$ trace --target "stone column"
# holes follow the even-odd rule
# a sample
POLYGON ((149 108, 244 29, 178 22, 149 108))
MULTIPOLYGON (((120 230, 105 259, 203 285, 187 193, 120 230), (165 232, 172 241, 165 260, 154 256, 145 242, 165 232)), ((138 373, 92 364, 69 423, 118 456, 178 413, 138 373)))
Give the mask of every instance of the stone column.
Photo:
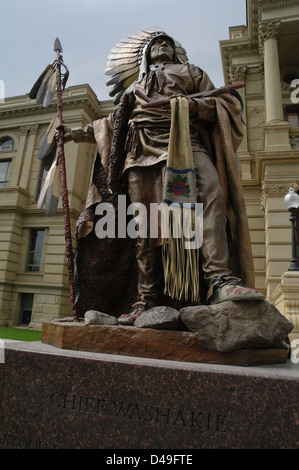
POLYGON ((13 169, 12 168, 11 183, 11 187, 14 187, 19 186, 19 181, 20 181, 23 163, 24 152, 28 131, 28 127, 24 126, 23 126, 19 128, 19 142, 16 156, 13 169))
POLYGON ((281 88, 280 69, 279 65, 278 44, 278 33, 281 22, 262 24, 259 31, 260 35, 260 51, 264 56, 264 66, 265 88, 266 114, 266 119, 267 123, 278 120, 283 122, 283 112, 281 88))
POLYGON ((265 24, 261 24, 259 30, 260 52, 264 57, 265 102, 266 116, 266 126, 264 127, 265 137, 265 151, 290 150, 289 133, 290 128, 289 124, 284 121, 282 98, 280 70, 278 48, 278 38, 279 28, 281 23, 278 21, 265 24))
POLYGON ((38 125, 35 125, 31 126, 27 126, 27 130, 26 133, 30 132, 29 133, 29 138, 27 150, 23 158, 23 164, 22 171, 20 175, 20 180, 19 184, 21 188, 27 189, 31 167, 33 156, 34 151, 34 147, 39 126, 38 125))

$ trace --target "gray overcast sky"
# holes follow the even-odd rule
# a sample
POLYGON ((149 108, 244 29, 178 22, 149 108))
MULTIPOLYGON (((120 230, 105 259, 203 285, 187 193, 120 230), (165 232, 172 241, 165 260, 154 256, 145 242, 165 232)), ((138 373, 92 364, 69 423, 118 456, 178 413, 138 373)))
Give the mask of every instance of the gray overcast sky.
POLYGON ((6 97, 22 95, 28 93, 45 66, 55 60, 53 49, 54 40, 57 35, 62 43, 64 60, 70 71, 68 86, 89 83, 97 95, 99 100, 109 100, 109 88, 105 85, 107 78, 104 73, 110 49, 121 39, 143 28, 160 27, 181 43, 186 50, 190 62, 203 68, 209 75, 216 86, 223 86, 223 76, 219 42, 229 38, 229 26, 246 25, 246 0, 0 0, 1 12, 0 47, 0 80, 4 80, 6 97))

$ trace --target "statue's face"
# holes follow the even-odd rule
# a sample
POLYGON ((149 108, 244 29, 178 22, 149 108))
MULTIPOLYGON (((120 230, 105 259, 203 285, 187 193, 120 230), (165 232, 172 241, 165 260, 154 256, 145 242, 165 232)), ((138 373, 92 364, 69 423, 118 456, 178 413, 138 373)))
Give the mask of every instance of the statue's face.
POLYGON ((150 48, 149 59, 150 57, 150 64, 165 62, 169 61, 173 62, 175 53, 172 42, 165 37, 158 37, 158 38, 154 40, 150 48))

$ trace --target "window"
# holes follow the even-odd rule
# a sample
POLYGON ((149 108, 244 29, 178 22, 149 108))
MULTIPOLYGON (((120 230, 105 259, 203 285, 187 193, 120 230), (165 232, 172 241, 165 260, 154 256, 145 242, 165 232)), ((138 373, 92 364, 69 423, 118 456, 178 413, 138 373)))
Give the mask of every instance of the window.
POLYGON ((299 149, 299 129, 298 131, 299 125, 299 109, 298 105, 287 105, 285 109, 285 117, 291 127, 290 132, 290 142, 292 149, 299 149))
POLYGON ((40 272, 41 265, 42 251, 44 235, 44 229, 32 229, 31 232, 30 243, 28 255, 27 267, 26 272, 33 272, 37 273, 40 272))
POLYGON ((13 150, 15 145, 13 139, 9 137, 5 137, 5 138, 0 139, 0 151, 7 150, 13 150))
POLYGON ((296 110, 292 111, 287 111, 287 117, 288 121, 292 128, 297 127, 295 128, 299 127, 299 111, 295 111, 296 110))
POLYGON ((20 321, 19 324, 22 325, 28 325, 30 324, 32 311, 33 305, 34 294, 22 294, 21 303, 20 321))
POLYGON ((297 73, 289 72, 288 72, 283 75, 283 82, 289 85, 291 85, 293 81, 299 78, 297 73))
POLYGON ((8 160, 4 161, 0 161, 0 187, 6 187, 8 184, 9 177, 11 165, 11 160, 8 160))

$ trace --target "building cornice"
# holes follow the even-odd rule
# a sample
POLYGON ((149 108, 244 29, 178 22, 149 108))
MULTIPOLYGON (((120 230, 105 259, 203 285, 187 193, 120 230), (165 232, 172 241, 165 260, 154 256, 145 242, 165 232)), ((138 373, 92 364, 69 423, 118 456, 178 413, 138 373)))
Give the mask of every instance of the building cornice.
MULTIPOLYGON (((232 38, 220 42, 220 46, 222 59, 224 78, 226 84, 231 82, 230 69, 233 66, 240 66, 245 65, 253 67, 262 64, 263 58, 261 54, 262 50, 261 37, 261 24, 264 32, 271 29, 270 25, 279 22, 283 23, 284 19, 268 13, 271 13, 284 8, 287 10, 293 7, 299 7, 299 0, 247 0, 247 26, 235 27, 230 28, 230 37, 237 29, 240 33, 242 29, 242 37, 232 38)), ((289 19, 286 14, 286 19, 289 19)))
MULTIPOLYGON (((94 120, 104 116, 113 109, 113 103, 107 102, 100 103, 89 85, 78 85, 66 89, 63 94, 63 106, 64 112, 78 108, 86 110, 94 120)), ((14 119, 17 117, 34 116, 35 121, 38 114, 41 118, 41 124, 43 121, 48 122, 48 115, 57 112, 57 101, 55 98, 49 107, 45 108, 42 105, 36 104, 35 100, 31 100, 27 94, 25 95, 5 99, 5 102, 0 104, 0 120, 7 119, 14 119)))

